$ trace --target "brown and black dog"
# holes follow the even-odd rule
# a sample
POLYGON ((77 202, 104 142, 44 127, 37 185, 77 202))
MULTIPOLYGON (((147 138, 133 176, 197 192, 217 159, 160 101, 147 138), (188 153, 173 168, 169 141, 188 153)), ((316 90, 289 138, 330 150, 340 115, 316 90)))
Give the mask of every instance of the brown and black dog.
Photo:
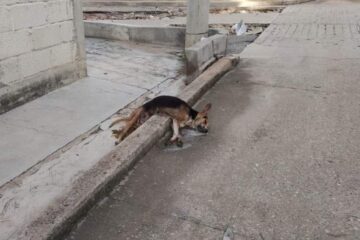
POLYGON ((128 118, 115 120, 110 126, 111 127, 120 122, 125 121, 126 123, 124 128, 120 130, 113 130, 113 136, 118 140, 114 143, 117 144, 127 136, 151 116, 156 114, 170 117, 172 120, 173 135, 170 141, 173 143, 176 142, 178 146, 182 146, 181 136, 178 128, 186 127, 190 127, 204 133, 208 133, 208 119, 207 114, 211 107, 211 104, 207 104, 202 111, 198 112, 191 107, 184 101, 176 97, 170 96, 158 96, 136 109, 128 118))

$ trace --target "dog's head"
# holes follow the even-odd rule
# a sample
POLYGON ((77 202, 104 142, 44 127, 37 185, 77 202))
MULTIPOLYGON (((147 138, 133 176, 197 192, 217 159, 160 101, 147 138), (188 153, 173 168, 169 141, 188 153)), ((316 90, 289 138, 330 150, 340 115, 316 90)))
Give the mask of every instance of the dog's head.
POLYGON ((194 121, 193 122, 193 127, 197 129, 199 132, 206 133, 208 132, 209 123, 208 120, 208 112, 211 108, 211 104, 209 102, 204 108, 203 110, 198 113, 194 121))

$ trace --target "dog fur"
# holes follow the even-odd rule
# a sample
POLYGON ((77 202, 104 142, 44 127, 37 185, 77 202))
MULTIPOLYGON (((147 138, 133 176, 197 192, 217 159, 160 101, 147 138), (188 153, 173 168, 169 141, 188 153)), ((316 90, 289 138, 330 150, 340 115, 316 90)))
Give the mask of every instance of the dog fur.
POLYGON ((154 114, 161 115, 170 117, 172 120, 173 135, 170 141, 175 142, 179 145, 182 145, 181 137, 179 129, 186 126, 193 128, 205 133, 208 131, 208 119, 207 114, 211 107, 210 103, 205 106, 203 110, 199 112, 195 110, 184 101, 176 97, 170 96, 158 96, 143 105, 132 112, 128 118, 118 119, 113 122, 110 126, 111 127, 120 122, 125 122, 125 127, 119 130, 113 130, 113 135, 117 140, 116 145, 154 114))

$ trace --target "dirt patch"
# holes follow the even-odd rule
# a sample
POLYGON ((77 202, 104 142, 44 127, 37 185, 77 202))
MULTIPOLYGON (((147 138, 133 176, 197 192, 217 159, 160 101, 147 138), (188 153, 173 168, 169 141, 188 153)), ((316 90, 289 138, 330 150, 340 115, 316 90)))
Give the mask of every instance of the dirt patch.
POLYGON ((210 9, 210 13, 213 14, 224 14, 243 13, 268 13, 272 12, 275 13, 279 13, 285 8, 283 7, 274 7, 268 8, 270 7, 265 8, 251 9, 244 7, 228 7, 230 8, 214 9, 210 9))
MULTIPOLYGON (((84 20, 144 20, 153 19, 157 20, 164 19, 162 20, 170 19, 176 17, 182 17, 186 16, 186 9, 179 7, 170 7, 168 8, 163 8, 152 11, 135 11, 131 12, 117 11, 85 11, 83 15, 84 15, 84 20)), ((245 13, 264 13, 273 12, 278 13, 282 11, 283 7, 268 8, 258 9, 253 9, 234 7, 229 8, 215 9, 211 9, 209 14, 222 14, 245 13)))
POLYGON ((173 8, 169 9, 163 9, 156 11, 150 11, 128 12, 121 12, 117 11, 111 12, 104 11, 94 12, 84 12, 84 20, 140 20, 149 20, 170 19, 176 17, 181 17, 186 16, 186 11, 182 8, 173 8))

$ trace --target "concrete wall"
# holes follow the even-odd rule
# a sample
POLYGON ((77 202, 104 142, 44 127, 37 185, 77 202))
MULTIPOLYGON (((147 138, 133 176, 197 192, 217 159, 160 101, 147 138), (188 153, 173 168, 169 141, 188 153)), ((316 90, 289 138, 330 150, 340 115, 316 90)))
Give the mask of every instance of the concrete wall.
POLYGON ((0 113, 8 110, 13 107, 45 93, 57 87, 75 80, 86 75, 86 71, 84 45, 84 34, 80 1, 75 0, 0 0, 0 113))
POLYGON ((183 47, 185 42, 185 28, 177 27, 138 26, 122 24, 120 23, 103 22, 85 21, 85 33, 86 37, 91 37, 108 39, 126 41, 131 41, 145 43, 160 44, 164 45, 171 46, 183 47))

